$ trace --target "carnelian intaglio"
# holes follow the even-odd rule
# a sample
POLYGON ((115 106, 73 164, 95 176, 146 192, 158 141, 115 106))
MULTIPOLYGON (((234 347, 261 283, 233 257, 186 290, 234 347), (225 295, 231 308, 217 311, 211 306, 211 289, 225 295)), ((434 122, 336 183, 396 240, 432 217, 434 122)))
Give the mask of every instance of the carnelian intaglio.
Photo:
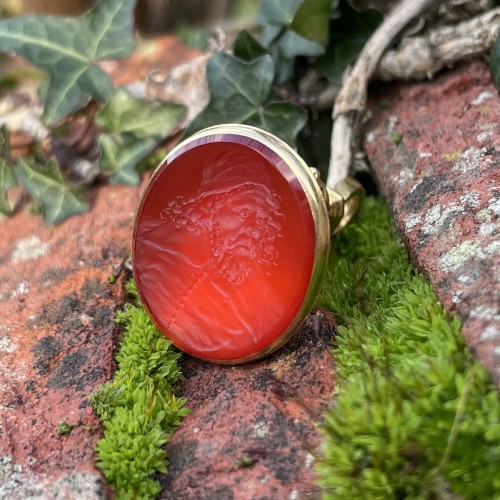
POLYGON ((179 348, 195 356, 216 362, 235 361, 251 357, 275 343, 289 326, 301 308, 310 285, 316 250, 316 225, 308 196, 290 166, 269 146, 244 134, 218 133, 189 141, 175 150, 155 172, 144 194, 137 214, 133 247, 134 274, 143 303, 160 330, 179 348))

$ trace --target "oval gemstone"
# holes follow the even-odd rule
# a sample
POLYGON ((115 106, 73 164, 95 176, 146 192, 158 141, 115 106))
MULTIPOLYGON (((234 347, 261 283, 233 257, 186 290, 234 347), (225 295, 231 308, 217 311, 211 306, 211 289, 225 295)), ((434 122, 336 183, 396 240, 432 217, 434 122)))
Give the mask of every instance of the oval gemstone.
POLYGON ((146 189, 137 214, 133 247, 134 274, 140 295, 147 310, 161 331, 179 348, 195 356, 212 361, 236 361, 253 356, 276 342, 287 329, 299 311, 309 288, 315 255, 316 235, 315 223, 307 196, 291 168, 275 151, 257 140, 238 134, 218 134, 193 140, 173 151, 156 171, 146 189))

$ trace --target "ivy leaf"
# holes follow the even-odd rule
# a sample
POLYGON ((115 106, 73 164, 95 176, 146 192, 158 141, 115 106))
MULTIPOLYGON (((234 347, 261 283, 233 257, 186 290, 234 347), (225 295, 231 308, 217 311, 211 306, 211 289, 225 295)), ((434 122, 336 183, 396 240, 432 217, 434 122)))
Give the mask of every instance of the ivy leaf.
POLYGON ((296 135, 304 125, 306 120, 306 112, 298 106, 288 103, 268 102, 274 77, 274 64, 271 56, 266 55, 248 63, 240 60, 229 54, 223 53, 217 53, 208 60, 207 67, 207 78, 211 99, 207 106, 190 125, 185 134, 190 135, 197 131, 209 126, 224 123, 238 123, 256 125, 274 134, 290 144, 294 145, 296 135))
POLYGON ((125 88, 121 87, 116 90, 106 104, 96 115, 95 120, 97 125, 106 131, 99 138, 99 143, 101 154, 99 166, 103 172, 110 174, 110 182, 136 185, 139 181, 139 176, 135 168, 138 163, 153 151, 160 142, 179 129, 180 124, 186 112, 185 106, 176 104, 134 99, 125 88))
POLYGON ((64 178, 55 159, 50 160, 45 168, 39 168, 31 166, 20 157, 15 167, 16 174, 19 181, 27 192, 41 204, 43 219, 46 225, 50 225, 59 223, 70 216, 84 213, 88 211, 89 207, 88 203, 82 195, 80 190, 67 182, 64 178))
POLYGON ((10 153, 9 142, 9 135, 8 130, 6 125, 5 124, 0 127, 0 159, 7 161, 9 157, 10 153))
POLYGON ((294 59, 298 56, 307 56, 312 57, 321 55, 325 52, 325 48, 320 44, 309 40, 299 35, 292 31, 287 31, 280 39, 279 44, 277 44, 278 49, 285 59, 292 61, 294 59))
POLYGON ((46 123, 54 123, 83 106, 91 96, 104 102, 109 96, 111 91, 111 85, 107 76, 97 65, 98 61, 123 57, 131 53, 134 47, 133 34, 133 10, 136 0, 101 0, 95 7, 80 17, 76 18, 49 16, 27 16, 0 20, 0 51, 13 51, 50 74, 45 103, 44 116, 46 123))
POLYGON ((0 213, 7 216, 12 215, 12 207, 7 198, 7 191, 17 185, 14 173, 12 167, 7 162, 10 154, 7 128, 4 124, 0 129, 0 213))
POLYGON ((8 189, 15 187, 17 183, 11 166, 7 164, 4 160, 0 158, 0 213, 7 216, 12 214, 12 207, 9 202, 6 195, 8 189))
POLYGON ((329 46, 324 56, 319 58, 316 63, 315 66, 321 73, 333 83, 341 84, 344 72, 347 67, 356 60, 366 41, 359 39, 344 39, 346 40, 341 40, 329 46))
POLYGON ((238 58, 248 62, 261 56, 265 55, 267 52, 265 48, 246 30, 239 31, 239 33, 234 43, 233 50, 234 55, 238 58))
POLYGON ((493 47, 491 56, 490 65, 490 74, 494 85, 500 92, 500 35, 499 35, 493 47))
POLYGON ((109 100, 96 115, 95 121, 98 126, 112 133, 132 135, 136 138, 151 138, 162 140, 177 129, 186 112, 186 107, 182 105, 155 101, 138 100, 132 97, 125 87, 118 87, 109 100))
POLYGON ((273 43, 277 42, 283 33, 282 27, 275 25, 269 25, 271 24, 263 26, 261 34, 259 43, 265 48, 269 50, 272 47, 273 43))
POLYGON ((129 137, 112 136, 103 134, 99 137, 98 141, 101 153, 99 162, 99 166, 102 171, 110 176, 110 182, 128 185, 137 185, 141 178, 135 168, 137 164, 154 150, 158 143, 153 138, 145 139, 136 139, 129 137))
POLYGON ((368 9, 359 13, 348 4, 342 4, 341 8, 339 8, 341 15, 332 21, 331 28, 330 41, 325 54, 318 58, 315 67, 334 83, 341 83, 343 73, 349 64, 355 60, 368 39, 382 21, 383 17, 382 13, 374 9, 368 9))
POLYGON ((315 57, 325 53, 325 48, 322 44, 309 40, 289 29, 283 29, 286 27, 273 24, 268 24, 263 27, 260 38, 260 44, 270 52, 275 62, 276 83, 280 86, 293 76, 295 68, 294 63, 296 57, 301 56, 315 57))
POLYGON ((296 57, 301 56, 307 56, 312 57, 324 54, 325 48, 320 44, 307 39, 290 30, 284 32, 279 34, 278 38, 273 39, 273 30, 277 28, 274 25, 264 28, 262 35, 272 55, 275 62, 275 80, 278 85, 282 85, 293 76, 295 69, 294 62, 296 57))
POLYGON ((290 29, 302 36, 310 40, 318 42, 325 46, 329 43, 329 28, 330 16, 331 0, 304 0, 298 9, 290 25, 290 29))
POLYGON ((290 145, 294 146, 296 141, 297 134, 301 131, 304 126, 307 119, 307 115, 303 108, 286 102, 272 102, 267 105, 265 109, 265 113, 257 113, 249 117, 245 122, 248 125, 252 125, 263 129, 275 134, 290 145))
POLYGON ((291 23, 298 8, 303 0, 261 0, 260 7, 256 19, 257 23, 263 26, 271 24, 287 25, 291 23))

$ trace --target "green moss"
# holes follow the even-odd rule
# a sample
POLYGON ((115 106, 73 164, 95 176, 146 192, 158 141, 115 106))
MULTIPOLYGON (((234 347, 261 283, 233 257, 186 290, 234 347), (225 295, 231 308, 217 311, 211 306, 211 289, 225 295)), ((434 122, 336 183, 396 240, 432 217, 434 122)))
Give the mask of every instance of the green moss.
POLYGON ((188 412, 184 400, 175 396, 175 389, 182 376, 178 364, 180 355, 157 329, 139 302, 134 283, 130 282, 127 286, 129 292, 135 296, 136 304, 128 304, 117 316, 116 321, 124 325, 125 331, 117 356, 118 368, 112 382, 106 384, 90 398, 92 406, 104 423, 104 435, 97 445, 97 466, 104 474, 108 483, 116 492, 117 498, 152 498, 160 492, 160 484, 154 477, 157 472, 165 472, 168 464, 164 445, 181 420, 188 412))
POLYGON ((498 392, 485 371, 475 360, 461 338, 459 321, 447 315, 429 285, 410 263, 404 250, 394 233, 388 209, 381 200, 367 198, 356 221, 341 234, 335 244, 337 260, 330 268, 321 298, 323 305, 335 313, 340 325, 335 350, 337 386, 332 407, 325 414, 323 450, 317 469, 325 498, 451 498, 452 494, 467 498, 500 498, 500 402, 498 392))
POLYGON ((397 132, 393 132, 391 138, 393 143, 397 146, 402 142, 403 137, 401 133, 397 132))
POLYGON ((58 424, 57 433, 60 435, 69 435, 75 427, 75 425, 67 423, 68 422, 62 421, 58 424))
POLYGON ((248 455, 244 455, 237 459, 235 463, 238 468, 247 468, 252 467, 255 463, 255 459, 248 455))

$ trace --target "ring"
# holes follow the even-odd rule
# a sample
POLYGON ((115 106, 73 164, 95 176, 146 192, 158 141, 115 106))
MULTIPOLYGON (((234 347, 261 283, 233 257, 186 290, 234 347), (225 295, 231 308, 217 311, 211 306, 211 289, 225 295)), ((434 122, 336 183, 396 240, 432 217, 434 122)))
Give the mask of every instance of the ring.
POLYGON ((135 219, 132 254, 133 270, 140 298, 154 323, 175 346, 195 357, 215 363, 236 364, 252 361, 265 356, 283 345, 294 333, 313 307, 326 266, 331 236, 346 225, 354 214, 363 196, 363 188, 353 179, 345 179, 332 189, 326 188, 319 179, 319 173, 307 166, 297 153, 284 142, 268 132, 246 125, 226 124, 207 128, 189 137, 173 149, 154 172, 143 194, 135 219))

